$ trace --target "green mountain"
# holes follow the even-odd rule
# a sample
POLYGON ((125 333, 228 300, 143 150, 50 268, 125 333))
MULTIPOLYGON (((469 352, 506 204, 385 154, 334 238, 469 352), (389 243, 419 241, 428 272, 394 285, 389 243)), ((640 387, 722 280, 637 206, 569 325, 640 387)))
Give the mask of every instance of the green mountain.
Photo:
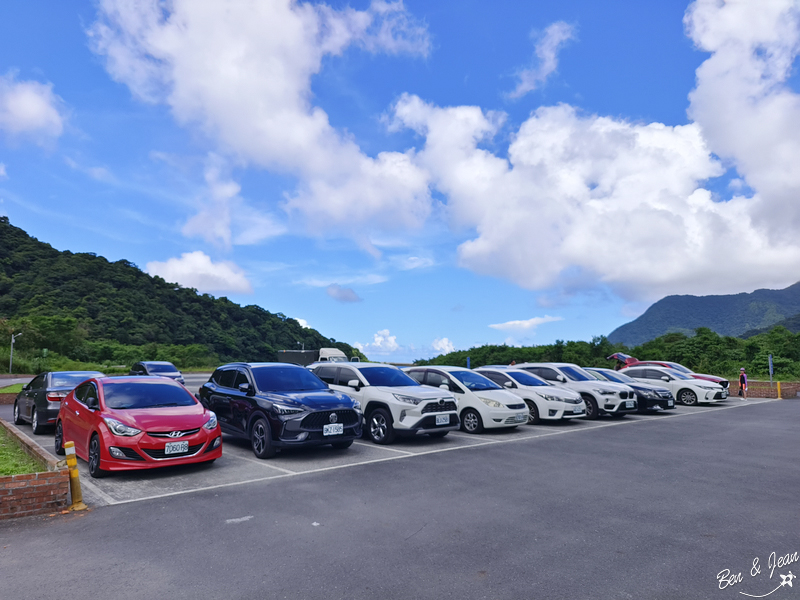
POLYGON ((620 343, 630 347, 638 345, 668 333, 676 332, 691 335, 698 327, 706 327, 722 336, 740 336, 753 330, 766 330, 785 319, 800 314, 800 282, 781 290, 760 289, 753 292, 732 295, 698 296, 684 295, 666 297, 652 305, 647 311, 635 320, 616 329, 607 338, 613 344, 620 343))
POLYGON ((746 339, 768 332, 775 327, 782 327, 795 334, 800 332, 800 313, 782 320, 771 326, 751 330, 747 331, 738 337, 746 339))
POLYGON ((147 355, 132 360, 153 359, 160 344, 192 349, 192 353, 220 360, 272 361, 277 359, 276 350, 298 348, 298 341, 308 348, 337 347, 349 356, 360 353, 349 345, 324 336, 316 330, 302 327, 296 320, 279 313, 274 314, 256 305, 240 306, 224 297, 215 298, 147 274, 128 261, 111 262, 94 254, 59 251, 11 225, 7 217, 0 217, 0 326, 25 333, 17 342, 19 350, 45 348, 75 360, 86 361, 118 360, 120 346, 148 347, 147 355))

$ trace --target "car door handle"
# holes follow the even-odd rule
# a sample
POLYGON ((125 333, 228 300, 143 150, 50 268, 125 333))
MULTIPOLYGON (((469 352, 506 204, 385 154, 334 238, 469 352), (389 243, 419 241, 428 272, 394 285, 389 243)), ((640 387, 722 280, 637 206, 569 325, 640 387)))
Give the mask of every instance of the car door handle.
POLYGON ((76 415, 79 415, 80 414, 78 410, 76 410, 74 411, 76 415))

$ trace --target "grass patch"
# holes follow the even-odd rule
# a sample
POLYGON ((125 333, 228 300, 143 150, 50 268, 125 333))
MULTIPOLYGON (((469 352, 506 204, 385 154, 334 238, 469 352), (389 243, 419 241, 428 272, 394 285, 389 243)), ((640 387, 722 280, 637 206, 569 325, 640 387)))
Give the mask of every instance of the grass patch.
POLYGON ((6 387, 0 388, 0 393, 18 393, 23 389, 23 384, 19 383, 18 384, 14 384, 6 387))
POLYGON ((0 476, 4 476, 39 472, 45 469, 39 461, 35 460, 22 450, 17 441, 10 435, 6 431, 3 427, 0 427, 0 476))

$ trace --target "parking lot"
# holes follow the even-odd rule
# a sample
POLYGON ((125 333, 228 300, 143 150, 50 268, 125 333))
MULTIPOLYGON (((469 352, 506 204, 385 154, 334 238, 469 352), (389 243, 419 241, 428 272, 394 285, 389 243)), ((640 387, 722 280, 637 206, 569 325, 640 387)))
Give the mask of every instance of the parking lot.
MULTIPOLYGON (((211 466, 118 475, 97 482, 82 476, 93 509, 88 512, 0 522, 0 572, 4 573, 3 594, 11 598, 79 597, 111 594, 116 598, 321 598, 330 599, 415 598, 562 599, 593 598, 737 598, 769 592, 789 569, 781 568, 769 577, 769 555, 800 551, 796 525, 798 484, 796 417, 800 401, 729 400, 718 406, 686 407, 664 414, 536 426, 469 437, 459 433, 439 440, 413 439, 385 448, 362 443, 338 453, 325 448, 284 454, 270 461, 256 461, 245 446, 226 439, 224 457, 211 466), (721 588, 718 575, 726 569, 746 579, 721 588), (756 557, 764 568, 756 577, 748 574, 756 557)), ((779 589, 771 598, 797 598, 797 588, 779 589)), ((49 445, 50 436, 36 436, 49 445)))

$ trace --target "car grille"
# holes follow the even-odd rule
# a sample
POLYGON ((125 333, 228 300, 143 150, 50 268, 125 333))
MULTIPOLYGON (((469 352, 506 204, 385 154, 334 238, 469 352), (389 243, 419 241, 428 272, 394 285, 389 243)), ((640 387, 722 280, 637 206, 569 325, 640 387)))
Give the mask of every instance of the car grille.
POLYGON ((144 452, 154 459, 165 459, 178 458, 190 456, 196 453, 202 448, 203 443, 195 445, 190 445, 187 453, 183 453, 166 455, 164 449, 143 449, 144 452))
POLYGON ((337 415, 336 423, 341 423, 346 426, 356 424, 359 418, 355 410, 348 409, 342 409, 344 410, 324 411, 316 412, 308 415, 301 421, 301 428, 308 430, 321 430, 323 426, 331 423, 330 416, 333 412, 337 415))
POLYGON ((619 394, 620 398, 623 399, 627 399, 628 397, 628 392, 624 391, 621 391, 619 394))
POLYGON ((125 447, 121 447, 117 446, 116 448, 125 454, 125 456, 129 459, 142 461, 146 459, 141 456, 132 448, 125 447))
POLYGON ((175 431, 159 432, 147 432, 148 436, 152 437, 161 438, 168 437, 176 439, 187 436, 192 435, 200 431, 200 427, 195 429, 179 431, 180 435, 177 436, 171 435, 175 431))
POLYGON ((521 404, 514 404, 506 405, 508 409, 514 410, 518 410, 523 409, 527 406, 523 403, 519 403, 521 404))
POLYGON ((457 410, 456 402, 451 401, 446 401, 442 403, 436 402, 431 402, 427 404, 422 408, 421 412, 422 414, 434 412, 442 412, 453 411, 457 410))
POLYGON ((729 385, 730 382, 726 380, 718 382, 723 388, 727 389, 729 385))
POLYGON ((504 422, 506 424, 514 424, 518 425, 524 422, 517 421, 516 416, 512 416, 507 418, 504 422))

